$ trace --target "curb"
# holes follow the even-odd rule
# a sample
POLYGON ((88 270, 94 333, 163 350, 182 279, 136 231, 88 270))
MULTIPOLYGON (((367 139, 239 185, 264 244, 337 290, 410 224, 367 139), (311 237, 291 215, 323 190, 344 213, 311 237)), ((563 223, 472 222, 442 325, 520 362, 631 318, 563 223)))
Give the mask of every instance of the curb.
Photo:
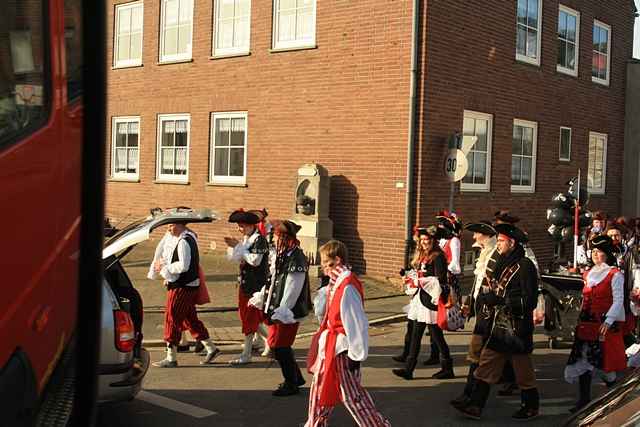
MULTIPOLYGON (((372 320, 369 322, 369 326, 378 326, 395 323, 404 322, 407 316, 404 312, 403 314, 396 314, 372 320)), ((165 347, 167 343, 163 340, 154 339, 150 340, 143 340, 142 346, 150 348, 155 347, 165 347)), ((223 340, 219 341, 213 341, 215 345, 237 345, 243 342, 240 340, 223 340)), ((296 335, 296 339, 301 339, 313 336, 317 332, 307 332, 296 335)), ((190 341, 190 345, 195 344, 190 341)))

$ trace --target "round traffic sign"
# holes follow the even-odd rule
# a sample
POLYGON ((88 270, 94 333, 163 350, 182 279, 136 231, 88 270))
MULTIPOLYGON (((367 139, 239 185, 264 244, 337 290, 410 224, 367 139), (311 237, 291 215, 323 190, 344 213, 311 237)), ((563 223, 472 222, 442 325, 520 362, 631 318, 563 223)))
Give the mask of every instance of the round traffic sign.
POLYGON ((450 182, 455 182, 460 180, 466 175, 468 168, 468 162, 466 157, 463 151, 459 149, 451 149, 445 159, 444 168, 445 175, 446 175, 450 182))

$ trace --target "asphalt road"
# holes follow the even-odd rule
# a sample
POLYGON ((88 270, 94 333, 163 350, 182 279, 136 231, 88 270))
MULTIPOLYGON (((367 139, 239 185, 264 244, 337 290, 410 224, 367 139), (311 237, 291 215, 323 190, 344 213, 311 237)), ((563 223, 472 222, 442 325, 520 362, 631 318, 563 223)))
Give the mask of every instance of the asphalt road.
MULTIPOLYGON (((178 369, 149 368, 144 385, 144 391, 132 402, 107 405, 99 408, 98 423, 99 427, 129 426, 133 427, 202 426, 302 426, 306 420, 308 389, 311 380, 306 371, 307 383, 300 395, 283 398, 272 397, 271 392, 282 379, 277 363, 261 357, 254 357, 255 363, 241 367, 231 367, 226 362, 239 352, 238 346, 223 346, 223 353, 214 365, 203 367, 198 365, 198 356, 180 353, 178 369)), ((414 381, 406 381, 393 376, 390 369, 398 365, 389 358, 400 351, 404 334, 404 323, 370 328, 370 355, 363 367, 364 384, 371 393, 378 407, 391 421, 394 426, 505 426, 522 424, 511 421, 510 415, 519 408, 519 396, 498 398, 493 391, 481 422, 460 418, 447 402, 460 393, 467 373, 465 358, 469 336, 469 331, 446 334, 455 360, 456 379, 444 381, 433 380, 429 378, 437 369, 423 367, 419 362, 414 381)), ((568 353, 568 349, 548 350, 544 335, 537 335, 534 362, 542 400, 541 416, 526 425, 547 427, 560 425, 574 402, 577 389, 561 380, 568 353)), ((355 425, 342 406, 338 406, 333 416, 331 426, 350 426, 355 425)), ((296 357, 303 368, 309 338, 296 341, 296 357)), ((162 348, 151 348, 152 361, 164 357, 162 348)), ((594 388, 594 396, 604 392, 604 386, 597 384, 594 388)), ((421 360, 429 355, 423 354, 421 360)))

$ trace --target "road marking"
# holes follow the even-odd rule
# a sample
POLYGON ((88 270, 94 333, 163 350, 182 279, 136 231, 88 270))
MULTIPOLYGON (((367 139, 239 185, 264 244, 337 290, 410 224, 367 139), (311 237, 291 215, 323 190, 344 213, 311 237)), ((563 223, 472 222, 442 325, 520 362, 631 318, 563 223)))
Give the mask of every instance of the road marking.
POLYGON ((138 399, 157 406, 163 407, 172 411, 176 412, 196 418, 205 418, 214 415, 218 415, 218 413, 209 410, 185 403, 149 392, 141 390, 136 397, 138 399))

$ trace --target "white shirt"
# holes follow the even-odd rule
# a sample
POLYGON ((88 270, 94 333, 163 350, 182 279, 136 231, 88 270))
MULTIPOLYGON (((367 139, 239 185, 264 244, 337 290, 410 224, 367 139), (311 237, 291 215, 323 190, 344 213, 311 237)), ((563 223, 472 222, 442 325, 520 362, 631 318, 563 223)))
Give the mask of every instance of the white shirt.
POLYGON ((473 299, 477 299, 478 294, 482 285, 483 280, 486 276, 486 270, 487 264, 490 258, 496 247, 496 237, 492 236, 487 239, 485 243, 481 246, 481 250, 477 260, 474 271, 475 278, 472 290, 473 299))
MULTIPOLYGON (((624 298, 624 276, 621 272, 617 272, 613 277, 611 283, 613 302, 605 317, 605 322, 609 327, 616 321, 625 321, 624 298)), ((592 268, 587 275, 587 287, 593 287, 605 279, 612 267, 608 266, 607 264, 603 263, 592 268)))
MULTIPOLYGON (((191 231, 185 230, 178 238, 167 231, 157 246, 154 254, 154 258, 147 275, 148 279, 156 280, 162 278, 168 282, 173 282, 177 280, 180 274, 189 270, 191 259, 191 251, 189 245, 184 238, 188 234, 196 240, 196 236, 191 231), (154 263, 158 260, 163 260, 163 267, 158 274, 154 269, 154 263), (173 254, 177 247, 178 259, 176 262, 172 262, 173 254)), ((195 287, 199 286, 199 278, 185 285, 191 287, 195 287)))
POLYGON ((412 296, 410 303, 402 309, 407 313, 408 319, 428 324, 437 324, 437 311, 429 309, 422 304, 418 287, 422 288, 429 296, 433 304, 437 306, 442 290, 438 280, 435 276, 430 276, 414 279, 412 284, 406 284, 405 293, 412 296))
MULTIPOLYGON (((336 341, 335 356, 346 351, 349 358, 355 361, 364 361, 368 356, 368 319, 364 310, 363 303, 359 293, 355 287, 351 285, 347 285, 344 290, 340 304, 340 317, 346 334, 339 333, 336 341)), ((336 280, 334 285, 329 285, 319 290, 319 293, 324 293, 325 298, 329 292, 327 304, 330 304, 338 285, 352 273, 346 269, 336 280)), ((325 329, 320 336, 318 343, 318 355, 312 371, 315 372, 324 358, 327 335, 329 331, 325 329)))
MULTIPOLYGON (((457 275, 461 273, 460 260, 461 243, 459 237, 452 237, 449 241, 449 248, 451 252, 451 260, 448 264, 448 271, 454 275, 457 275)), ((440 239, 439 244, 441 248, 444 248, 448 240, 446 239, 440 239)))
POLYGON ((260 235, 259 231, 256 228, 253 233, 249 236, 244 235, 242 240, 234 247, 227 247, 227 258, 232 261, 240 263, 240 262, 244 261, 254 267, 260 265, 264 254, 258 253, 250 253, 249 249, 255 242, 260 235))

